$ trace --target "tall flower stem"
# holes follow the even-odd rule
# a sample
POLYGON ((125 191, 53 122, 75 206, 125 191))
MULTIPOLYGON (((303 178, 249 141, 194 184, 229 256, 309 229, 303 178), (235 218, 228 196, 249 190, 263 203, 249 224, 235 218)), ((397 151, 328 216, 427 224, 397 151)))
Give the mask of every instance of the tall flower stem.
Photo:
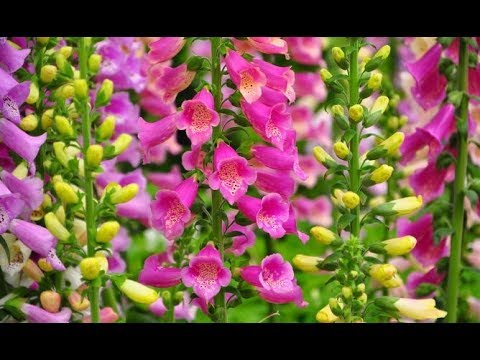
MULTIPOLYGON (((84 174, 84 180, 85 202, 86 206, 85 213, 85 218, 87 233, 87 248, 88 256, 94 256, 95 252, 95 237, 96 233, 95 210, 93 187, 93 180, 91 170, 85 165, 84 174)), ((88 104, 88 99, 84 99, 82 102, 81 114, 82 118, 82 131, 83 143, 82 150, 83 158, 86 159, 87 150, 90 145, 91 126, 90 111, 88 104)), ((97 281, 91 281, 89 292, 89 299, 91 306, 91 315, 92 323, 99 323, 99 285, 97 281)), ((88 42, 86 38, 81 38, 79 44, 79 55, 80 77, 88 81, 88 42)))
POLYGON ((457 71, 457 90, 463 93, 462 101, 457 111, 457 130, 458 140, 457 147, 458 153, 455 171, 454 192, 453 226, 454 232, 452 238, 447 285, 447 322, 454 323, 457 321, 457 308, 459 288, 461 261, 461 254, 464 225, 464 204, 465 186, 467 166, 468 102, 468 97, 466 93, 468 88, 468 50, 466 41, 460 37, 459 54, 459 63, 457 71))
MULTIPOLYGON (((215 111, 219 112, 221 110, 222 98, 222 94, 221 90, 222 84, 221 56, 220 49, 221 41, 221 37, 210 37, 211 47, 211 68, 212 92, 214 99, 215 111)), ((222 228, 222 218, 220 215, 222 203, 222 196, 218 190, 212 190, 212 227, 213 235, 223 261, 224 255, 224 240, 222 228)), ((217 310, 217 322, 224 323, 228 322, 224 288, 223 287, 215 298, 215 303, 217 310)), ((213 139, 216 139, 221 131, 221 125, 217 125, 214 129, 213 139)))
MULTIPOLYGON (((350 190, 354 192, 358 192, 360 185, 360 176, 359 153, 360 134, 358 130, 358 126, 355 122, 351 122, 351 127, 355 132, 355 133, 350 142, 351 159, 349 163, 350 171, 350 190)), ((350 39, 353 49, 350 54, 349 61, 349 107, 357 104, 359 97, 358 70, 358 42, 357 38, 350 39)), ((351 224, 351 234, 356 237, 358 237, 360 232, 360 206, 358 206, 353 210, 355 217, 351 224)))

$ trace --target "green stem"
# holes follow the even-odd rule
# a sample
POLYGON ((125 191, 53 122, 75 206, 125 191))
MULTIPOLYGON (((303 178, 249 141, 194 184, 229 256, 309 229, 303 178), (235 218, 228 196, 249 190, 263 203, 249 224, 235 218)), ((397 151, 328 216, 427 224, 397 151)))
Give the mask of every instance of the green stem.
MULTIPOLYGON (((222 101, 221 82, 222 75, 220 66, 221 56, 220 52, 221 38, 219 37, 211 37, 211 66, 212 90, 214 99, 215 109, 217 112, 221 110, 222 101)), ((222 197, 218 190, 212 190, 212 228, 214 239, 223 260, 224 256, 224 240, 222 228, 222 217, 218 215, 221 211, 222 197)), ((217 322, 224 323, 228 322, 224 288, 222 288, 218 295, 215 298, 215 304, 217 308, 217 322)), ((214 141, 217 139, 221 132, 221 128, 220 125, 214 128, 213 137, 214 141)))
POLYGON ((466 42, 463 38, 460 38, 459 55, 459 63, 457 73, 457 90, 463 93, 462 101, 459 108, 457 108, 457 130, 458 140, 457 147, 458 153, 455 171, 454 194, 453 226, 454 232, 452 237, 447 286, 447 322, 454 323, 457 321, 457 307, 460 281, 461 259, 461 254, 464 225, 464 200, 468 153, 467 152, 467 138, 468 98, 466 94, 468 87, 468 50, 466 42))
MULTIPOLYGON (((355 133, 350 142, 351 159, 350 162, 350 190, 356 193, 359 193, 360 183, 360 173, 359 154, 360 134, 356 123, 352 122, 351 127, 355 132, 355 133)), ((349 63, 349 105, 352 106, 358 103, 359 97, 358 72, 358 42, 356 38, 351 38, 351 44, 354 48, 350 54, 349 63)), ((360 204, 352 211, 356 216, 351 225, 351 235, 358 237, 360 232, 360 204)))
POLYGON ((103 300, 105 305, 111 307, 115 313, 119 314, 118 304, 117 303, 115 295, 115 292, 112 286, 108 286, 110 287, 105 287, 103 291, 103 300))
MULTIPOLYGON (((89 167, 85 164, 84 168, 85 200, 86 205, 85 214, 85 218, 87 233, 87 248, 88 256, 95 256, 95 237, 96 233, 95 210, 93 187, 93 179, 89 167)), ((83 158, 86 159, 87 150, 90 145, 91 126, 90 117, 90 110, 88 104, 88 100, 82 100, 82 129, 83 145, 82 150, 83 158)), ((88 81, 88 50, 85 38, 81 38, 79 46, 79 55, 80 77, 88 81)), ((93 281, 89 293, 89 298, 91 306, 91 315, 92 323, 99 323, 99 291, 98 286, 94 286, 93 281)))

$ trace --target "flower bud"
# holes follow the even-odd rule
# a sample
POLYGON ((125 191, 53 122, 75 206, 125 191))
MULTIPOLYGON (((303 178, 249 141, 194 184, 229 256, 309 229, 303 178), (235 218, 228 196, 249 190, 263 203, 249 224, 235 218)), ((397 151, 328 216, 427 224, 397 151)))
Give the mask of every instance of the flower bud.
POLYGON ((111 196, 111 200, 113 204, 116 204, 125 203, 133 199, 137 194, 139 190, 139 186, 135 183, 132 183, 125 186, 114 192, 111 196))
POLYGON ((98 243, 107 243, 111 241, 117 234, 120 228, 120 224, 116 221, 108 221, 104 223, 97 229, 96 239, 98 243))
POLYGON ((130 299, 136 302, 143 304, 149 305, 156 301, 159 297, 158 293, 154 290, 144 285, 130 279, 126 279, 118 288, 130 299))
POLYGON ((67 60, 71 55, 73 50, 71 46, 63 46, 59 51, 60 55, 61 53, 67 60))
POLYGON ((328 168, 335 164, 336 164, 334 159, 321 147, 316 145, 313 149, 313 154, 316 160, 321 164, 328 168))
POLYGON ((40 79, 45 83, 49 83, 55 79, 57 72, 57 67, 53 65, 45 65, 41 68, 40 75, 40 79))
POLYGON ((89 70, 93 73, 97 73, 100 67, 102 59, 102 56, 98 54, 91 54, 88 60, 88 64, 89 70))
POLYGON ((393 304, 395 308, 396 308, 400 315, 416 320, 422 320, 442 318, 446 316, 447 312, 440 310, 436 308, 436 304, 434 299, 416 299, 398 298, 393 304))
POLYGON ((44 198, 42 203, 41 205, 43 209, 48 209, 52 207, 52 199, 50 195, 46 194, 44 194, 44 198))
POLYGON ((87 297, 85 296, 80 295, 77 291, 72 291, 68 297, 68 301, 73 310, 79 312, 83 311, 89 308, 90 304, 90 303, 87 297))
POLYGON ((95 104, 96 107, 99 107, 107 105, 110 101, 114 89, 113 82, 109 79, 105 79, 102 83, 102 84, 97 94, 95 104))
POLYGON ((50 233, 61 241, 65 242, 69 239, 70 235, 69 231, 64 227, 53 212, 50 212, 45 215, 44 219, 46 228, 48 229, 50 233))
POLYGON ((417 241, 414 236, 406 236, 389 239, 382 242, 384 244, 384 248, 387 253, 392 256, 399 256, 404 255, 410 252, 416 245, 417 241))
POLYGON ((418 195, 417 197, 413 196, 399 199, 388 202, 380 205, 372 209, 372 212, 374 215, 389 216, 395 215, 400 216, 407 215, 417 210, 422 206, 423 202, 422 196, 418 195))
POLYGON ((333 47, 332 49, 332 53, 334 60, 340 68, 344 70, 348 69, 348 63, 346 60, 344 51, 339 47, 333 47))
POLYGON ((328 82, 332 77, 332 75, 327 69, 323 68, 320 71, 320 73, 321 77, 324 82, 328 82))
POLYGON ((63 54, 59 53, 57 53, 55 57, 56 64, 57 68, 63 71, 65 66, 71 66, 67 63, 66 58, 63 54))
POLYGON ((378 111, 382 114, 384 113, 388 106, 389 102, 389 98, 386 96, 382 96, 379 96, 375 101, 370 111, 372 113, 374 113, 378 111))
POLYGON ((38 85, 34 82, 33 81, 30 83, 29 94, 26 100, 27 104, 29 104, 31 105, 36 103, 39 97, 39 90, 38 85))
POLYGON ((123 132, 112 144, 114 148, 114 154, 115 156, 119 155, 125 151, 128 147, 130 144, 132 140, 132 136, 128 134, 124 133, 123 132))
POLYGON ((398 126, 401 127, 402 127, 408 123, 408 117, 404 115, 401 115, 398 120, 398 126))
POLYGON ((324 227, 319 226, 315 226, 311 228, 310 233, 316 241, 324 245, 329 245, 338 237, 335 233, 324 227))
POLYGON ((391 176, 393 171, 393 167, 390 166, 385 164, 382 164, 382 165, 373 171, 370 176, 370 180, 377 184, 382 183, 388 180, 391 176))
POLYGON ((373 91, 375 91, 379 89, 381 85, 383 77, 383 76, 381 73, 377 72, 373 74, 372 74, 367 83, 367 88, 373 91))
POLYGON ((66 117, 58 115, 56 115, 55 118, 55 124, 56 128, 60 134, 71 138, 74 136, 74 130, 70 122, 66 117))
POLYGON ((344 109, 342 105, 336 104, 337 105, 333 105, 331 108, 333 115, 345 115, 344 109))
POLYGON ((95 254, 95 258, 97 258, 100 264, 100 270, 106 273, 108 272, 109 266, 108 261, 105 254, 101 251, 97 251, 95 254))
POLYGON ((79 99, 87 99, 88 97, 88 85, 86 80, 84 79, 75 79, 74 81, 75 97, 79 99))
POLYGON ((54 109, 48 109, 44 111, 41 117, 41 126, 43 130, 46 130, 52 126, 54 121, 53 115, 54 113, 54 109))
POLYGON ((54 270, 52 266, 47 260, 46 258, 40 258, 38 261, 38 265, 41 270, 45 272, 50 272, 54 270))
POLYGON ((100 258, 96 257, 88 257, 83 259, 80 263, 80 270, 83 277, 88 280, 92 280, 96 278, 100 275, 101 269, 101 262, 100 258))
POLYGON ((359 205, 360 201, 360 197, 355 193, 351 191, 347 191, 344 195, 343 194, 342 201, 344 204, 348 209, 353 209, 357 207, 359 205))
POLYGON ((58 182, 54 184, 54 188, 57 194, 61 200, 68 204, 75 204, 79 202, 79 200, 78 196, 76 192, 71 185, 65 182, 61 181, 58 182))
POLYGON ((348 299, 352 297, 352 289, 349 287, 342 287, 342 294, 344 298, 348 300, 348 299))
POLYGON ((366 288, 365 284, 363 283, 361 283, 357 285, 357 291, 362 292, 360 293, 364 293, 366 288))
POLYGON ((86 161, 87 165, 91 167, 95 167, 99 166, 103 158, 103 148, 102 146, 97 144, 93 144, 88 147, 86 155, 86 161))
POLYGON ((63 142, 54 142, 53 145, 54 152, 55 156, 57 159, 62 165, 63 166, 67 168, 68 167, 68 163, 71 159, 71 157, 67 155, 66 150, 65 152, 66 144, 63 142))
POLYGON ((22 119, 20 123, 20 128, 25 131, 29 132, 34 130, 37 128, 38 124, 38 119, 36 115, 34 114, 29 114, 22 119))
POLYGON ((349 115, 350 119, 354 121, 354 122, 358 122, 362 120, 364 114, 364 110, 362 106, 359 104, 355 104, 349 108, 349 115))
POLYGON ((300 270, 306 272, 318 272, 319 268, 316 266, 323 261, 323 259, 319 257, 309 256, 298 254, 293 258, 293 264, 300 270))
POLYGON ((372 278, 382 283, 383 282, 389 280, 394 277, 397 273, 397 269, 393 265, 389 264, 375 264, 370 267, 369 273, 372 278))
POLYGON ((329 305, 324 306, 321 310, 317 312, 316 316, 316 320, 321 323, 332 323, 339 319, 332 311, 329 305))
POLYGON ((50 37, 37 37, 36 39, 37 43, 38 43, 43 46, 47 45, 49 41, 50 37))
POLYGON ((399 118, 396 116, 392 116, 388 118, 387 123, 387 127, 392 130, 397 130, 399 126, 399 118))
POLYGON ((60 97, 64 99, 69 99, 73 97, 75 92, 75 90, 73 86, 69 84, 66 84, 61 87, 58 92, 57 92, 60 97))
POLYGON ((110 115, 105 118, 103 122, 97 129, 96 133, 99 140, 106 140, 110 138, 112 136, 115 129, 115 117, 110 115))
POLYGON ((344 159, 346 159, 350 154, 350 152, 345 142, 338 141, 333 145, 333 149, 337 157, 343 160, 344 159))
POLYGON ((28 259, 25 264, 23 268, 23 272, 30 278, 34 281, 38 283, 41 282, 42 279, 44 275, 40 268, 30 259, 28 259))
POLYGON ((385 60, 388 58, 391 49, 389 45, 384 45, 376 52, 373 58, 382 58, 380 59, 385 60))
POLYGON ((64 205, 61 205, 54 211, 55 215, 62 224, 65 225, 66 216, 65 209, 63 206, 64 205))
POLYGON ((361 293, 363 294, 358 297, 358 301, 363 304, 367 304, 366 303, 368 299, 368 295, 365 293, 361 293))
POLYGON ((403 285, 403 282, 401 278, 398 274, 395 274, 392 278, 385 281, 381 282, 382 286, 386 288, 395 288, 399 287, 403 285))
POLYGON ((388 138, 383 141, 367 153, 366 156, 368 160, 376 160, 381 157, 388 155, 393 155, 400 147, 403 142, 404 138, 404 132, 396 132, 388 138))
POLYGON ((60 310, 61 302, 61 295, 54 291, 49 290, 47 291, 43 291, 40 295, 40 301, 42 308, 51 313, 55 313, 59 311, 60 310))

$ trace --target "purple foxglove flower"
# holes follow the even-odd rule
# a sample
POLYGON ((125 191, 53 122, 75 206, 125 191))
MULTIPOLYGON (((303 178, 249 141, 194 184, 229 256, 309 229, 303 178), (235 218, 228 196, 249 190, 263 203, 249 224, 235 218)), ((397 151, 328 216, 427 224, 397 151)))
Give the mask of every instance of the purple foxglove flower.
POLYGON ((178 93, 186 89, 192 82, 195 76, 195 72, 189 71, 186 64, 183 64, 173 68, 160 63, 151 67, 149 71, 154 79, 155 93, 159 95, 160 98, 164 103, 169 104, 173 103, 178 93))
POLYGON ((241 277, 247 282, 256 287, 259 292, 260 297, 269 302, 278 304, 282 304, 290 302, 294 302, 299 307, 303 307, 307 305, 303 298, 301 289, 297 284, 291 264, 285 261, 280 254, 273 254, 264 258, 260 265, 247 266, 241 269, 241 277))
POLYGON ((289 52, 293 60, 301 64, 310 65, 318 65, 322 63, 322 39, 319 37, 286 37, 285 39, 288 45, 289 52))
POLYGON ((264 140, 269 142, 281 150, 284 150, 284 144, 286 140, 288 132, 293 131, 291 117, 284 103, 280 103, 270 107, 258 101, 251 104, 245 101, 241 101, 241 107, 243 112, 252 125, 254 129, 264 140))
POLYGON ((442 107, 431 121, 423 128, 417 128, 414 134, 407 135, 400 148, 402 155, 401 163, 405 164, 415 157, 416 152, 423 148, 425 146, 429 146, 429 154, 431 158, 435 158, 442 149, 442 142, 446 141, 456 130, 455 119, 455 107, 451 104, 447 104, 442 107))
POLYGON ((447 81, 445 77, 439 72, 439 63, 442 51, 442 48, 440 44, 435 44, 424 56, 414 63, 407 63, 406 68, 412 75, 415 78, 416 84, 412 89, 412 93, 417 102, 426 110, 427 110, 439 104, 445 98, 447 81))
MULTIPOLYGON (((19 107, 24 103, 27 98, 29 94, 30 82, 26 81, 12 87, 5 93, 0 93, 0 110, 5 118, 11 121, 16 124, 20 124, 21 119, 19 107)), ((0 79, 4 78, 0 74, 0 79)))
POLYGON ((195 95, 193 99, 184 101, 182 105, 183 110, 179 115, 177 121, 177 127, 181 130, 185 130, 193 146, 203 144, 209 141, 212 136, 212 127, 219 125, 220 118, 218 114, 214 109, 214 100, 212 94, 207 89, 203 89, 195 95))
POLYGON ((181 274, 182 270, 178 268, 165 266, 171 263, 168 253, 164 252, 159 254, 149 256, 145 261, 144 266, 139 275, 139 282, 140 282, 146 285, 162 288, 167 288, 181 284, 181 274))
POLYGON ((262 94, 262 88, 266 85, 267 81, 266 75, 263 73, 257 65, 250 63, 245 59, 236 51, 229 51, 225 59, 226 66, 231 79, 238 88, 240 92, 247 102, 251 103, 258 100, 262 94))
POLYGON ((0 140, 9 148, 27 161, 30 169, 30 173, 35 173, 35 166, 34 161, 39 151, 41 145, 43 145, 46 140, 47 134, 45 133, 39 136, 30 136, 11 122, 4 119, 0 119, 0 140))
POLYGON ((21 198, 20 194, 6 194, 0 196, 0 234, 5 233, 8 229, 12 220, 14 220, 18 216, 24 211, 25 203, 21 198))
POLYGON ((181 183, 183 179, 178 165, 174 165, 169 172, 163 173, 151 173, 147 175, 148 180, 157 187, 161 190, 163 189, 172 190, 176 187, 181 183))
POLYGON ((253 184, 256 179, 256 172, 248 164, 247 160, 236 153, 236 151, 224 142, 220 142, 217 147, 214 153, 214 172, 208 177, 209 185, 214 190, 219 190, 228 203, 232 205, 243 195, 247 192, 248 186, 253 184))
POLYGON ((279 170, 270 169, 266 167, 254 167, 257 173, 257 177, 254 186, 259 190, 267 194, 270 193, 277 193, 281 195, 284 199, 289 199, 293 194, 295 190, 295 183, 292 178, 287 176, 279 170))
POLYGON ((111 115, 115 116, 115 133, 120 134, 124 133, 135 134, 138 132, 138 120, 140 113, 140 109, 138 105, 134 105, 130 100, 128 92, 115 92, 112 96, 109 104, 101 109, 100 110, 104 117, 111 115))
POLYGON ((0 143, 0 167, 10 172, 14 170, 16 166, 16 165, 9 153, 9 148, 7 147, 2 143, 0 143))
POLYGON ((284 225, 289 218, 289 205, 278 193, 272 193, 263 197, 261 200, 247 195, 242 196, 237 203, 239 210, 250 220, 256 222, 258 227, 268 233, 273 238, 279 238, 284 236, 286 232, 284 225))
POLYGON ((285 97, 281 92, 273 89, 269 87, 266 86, 262 88, 262 96, 257 100, 267 106, 272 107, 278 104, 285 104, 287 99, 285 97))
POLYGON ((13 219, 10 223, 10 232, 18 238, 22 243, 41 256, 46 258, 53 268, 60 271, 64 271, 65 267, 56 254, 55 246, 57 241, 47 229, 41 226, 25 221, 17 219, 13 219))
POLYGON ((108 272, 111 273, 124 273, 126 269, 127 268, 126 263, 118 252, 113 252, 112 255, 107 257, 108 265, 108 272))
POLYGON ((45 310, 38 306, 26 303, 21 306, 21 311, 26 315, 28 322, 33 323, 69 323, 70 317, 71 319, 72 311, 67 307, 63 307, 59 312, 55 313, 51 313, 45 310))
POLYGON ((21 199, 25 202, 32 211, 38 209, 42 202, 44 197, 43 190, 43 181, 39 178, 34 176, 30 176, 23 179, 19 179, 7 171, 3 170, 0 173, 0 177, 3 182, 8 188, 11 192, 19 194, 21 199))
POLYGON ((428 213, 417 220, 412 222, 404 218, 397 219, 397 233, 398 237, 410 235, 417 239, 417 244, 411 253, 425 268, 436 264, 437 261, 449 254, 449 247, 447 243, 447 238, 442 239, 437 245, 434 243, 433 232, 433 216, 428 213))
POLYGON ((178 54, 186 42, 183 37, 162 37, 159 39, 151 42, 149 45, 150 50, 146 58, 152 63, 156 63, 168 61, 178 54))
POLYGON ((148 163, 151 162, 151 150, 156 146, 163 143, 169 139, 177 130, 176 125, 176 114, 172 114, 164 118, 153 123, 146 122, 140 116, 139 120, 139 130, 138 137, 141 144, 144 157, 144 163, 148 163))
POLYGON ((296 73, 295 78, 294 90, 297 96, 301 97, 304 96, 311 96, 320 102, 324 101, 327 95, 327 91, 324 83, 319 73, 305 72, 307 73, 296 73))
MULTIPOLYGON (((425 273, 419 272, 413 272, 409 274, 406 282, 406 286, 408 293, 409 297, 414 298, 419 298, 416 294, 416 290, 420 285, 424 283, 429 284, 438 285, 442 282, 445 277, 445 273, 438 274, 436 267, 432 269, 425 273)), ((434 296, 434 292, 431 293, 424 296, 425 297, 429 297, 429 298, 434 296)))
POLYGON ((160 296, 160 298, 150 305, 149 306, 149 310, 155 315, 160 317, 164 315, 167 311, 168 310, 164 304, 163 300, 160 296))
POLYGON ((259 59, 255 59, 251 62, 259 67, 260 71, 264 73, 266 77, 266 86, 281 92, 289 101, 291 104, 295 99, 295 92, 293 88, 293 85, 295 81, 295 75, 291 68, 292 67, 281 67, 259 59))
POLYGON ((302 220, 306 220, 310 223, 314 225, 318 225, 328 227, 332 224, 332 218, 331 214, 332 208, 331 202, 329 200, 326 196, 321 196, 314 199, 310 199, 303 196, 300 196, 295 198, 292 202, 297 214, 297 219, 302 220))
POLYGON ((10 73, 13 73, 22 67, 24 63, 26 58, 30 52, 30 49, 17 49, 10 45, 5 37, 0 37, 0 67, 10 73))
POLYGON ((190 261, 188 266, 182 270, 182 280, 185 286, 192 287, 195 294, 199 297, 203 299, 208 303, 220 291, 221 287, 227 287, 231 280, 231 272, 224 265, 221 259, 221 255, 212 244, 208 244, 195 256, 190 261))
POLYGON ((121 90, 133 89, 139 93, 145 86, 145 78, 141 72, 143 43, 133 37, 110 37, 96 45, 97 51, 102 57, 102 64, 96 78, 97 82, 100 82, 107 78, 113 81, 116 89, 121 90))
POLYGON ((182 235, 186 224, 190 221, 191 217, 190 207, 194 203, 198 190, 198 184, 194 178, 188 178, 181 183, 174 191, 170 190, 162 190, 157 193, 156 198, 151 204, 152 217, 151 221, 154 228, 162 232, 168 240, 174 240, 182 235))

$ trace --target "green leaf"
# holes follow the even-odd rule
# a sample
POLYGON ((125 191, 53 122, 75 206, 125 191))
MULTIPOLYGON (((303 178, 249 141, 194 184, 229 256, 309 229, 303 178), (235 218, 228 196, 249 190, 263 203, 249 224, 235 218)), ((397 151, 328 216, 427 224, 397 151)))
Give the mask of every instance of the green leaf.
POLYGON ((354 136, 355 136, 356 132, 356 131, 352 129, 348 129, 343 135, 342 137, 345 142, 349 143, 354 136))
POLYGON ((246 226, 252 224, 252 221, 239 212, 235 217, 235 223, 242 226, 246 226))
POLYGON ((345 229, 356 217, 356 215, 349 213, 347 213, 343 215, 338 219, 337 226, 338 229, 341 230, 345 229))
POLYGON ((416 288, 415 292, 418 298, 419 297, 423 297, 427 296, 433 292, 438 288, 436 285, 429 283, 422 283, 416 288))
POLYGON ((462 101, 462 100, 464 93, 460 91, 454 90, 456 91, 451 91, 448 95, 448 101, 454 105, 455 107, 459 107, 462 101))
POLYGON ((225 234, 224 233, 224 237, 230 238, 233 237, 241 236, 245 236, 246 235, 242 232, 238 231, 231 231, 233 232, 229 232, 225 234))

